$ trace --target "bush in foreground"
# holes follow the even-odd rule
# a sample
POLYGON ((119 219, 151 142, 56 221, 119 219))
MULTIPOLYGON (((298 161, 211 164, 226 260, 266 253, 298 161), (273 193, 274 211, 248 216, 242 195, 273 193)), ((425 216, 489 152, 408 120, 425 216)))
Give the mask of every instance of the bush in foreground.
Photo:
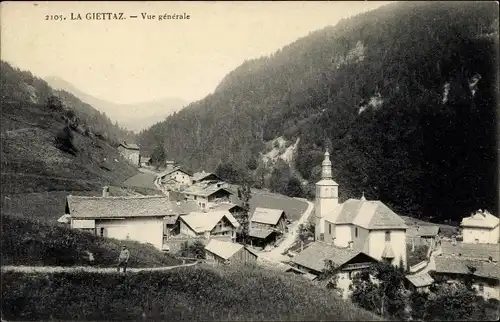
POLYGON ((9 272, 2 275, 2 303, 4 318, 11 320, 40 320, 51 319, 74 320, 123 320, 156 319, 173 321, 184 320, 238 320, 242 321, 259 320, 380 320, 376 316, 336 297, 330 290, 320 288, 305 280, 293 275, 289 276, 254 266, 243 266, 215 268, 203 266, 185 268, 162 272, 148 272, 130 273, 126 275, 86 273, 30 274, 9 272))
POLYGON ((54 224, 22 218, 17 216, 4 216, 2 218, 2 234, 1 238, 2 260, 2 265, 30 265, 34 266, 45 265, 69 266, 89 264, 87 252, 93 253, 95 266, 111 266, 116 265, 121 245, 126 245, 131 253, 129 267, 145 267, 179 265, 180 261, 165 254, 158 250, 154 246, 131 241, 124 241, 98 237, 86 232, 75 230, 54 224))

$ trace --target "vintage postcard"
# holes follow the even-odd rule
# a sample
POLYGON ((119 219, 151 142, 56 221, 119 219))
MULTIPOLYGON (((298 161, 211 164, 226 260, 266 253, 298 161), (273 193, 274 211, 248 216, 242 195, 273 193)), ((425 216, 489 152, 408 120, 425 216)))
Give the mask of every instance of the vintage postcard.
POLYGON ((498 167, 499 5, 497 1, 64 1, 5 1, 0 4, 1 44, 1 215, 2 321, 79 320, 251 321, 498 320, 500 304, 500 245, 498 167))

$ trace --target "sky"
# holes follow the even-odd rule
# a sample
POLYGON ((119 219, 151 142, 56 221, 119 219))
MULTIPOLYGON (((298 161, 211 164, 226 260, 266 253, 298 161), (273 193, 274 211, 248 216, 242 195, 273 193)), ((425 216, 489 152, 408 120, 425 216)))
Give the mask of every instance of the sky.
POLYGON ((133 103, 157 100, 167 97, 178 97, 190 102, 198 100, 213 92, 224 76, 245 61, 273 53, 282 47, 313 31, 335 24, 341 19, 376 8, 390 2, 370 1, 357 1, 237 2, 196 1, 190 2, 48 2, 12 2, 6 1, 1 3, 1 58, 17 67, 27 70, 40 77, 57 76, 69 82, 82 91, 108 101, 118 103, 133 103), (86 20, 86 13, 122 13, 127 20, 86 20), (189 15, 191 19, 175 20, 158 20, 165 14, 189 15), (155 15, 154 19, 142 19, 142 14, 155 15), (75 18, 79 13, 83 20, 71 20, 71 13, 75 18), (50 15, 67 18, 63 20, 50 19, 50 15), (129 17, 136 14, 136 20, 129 17))

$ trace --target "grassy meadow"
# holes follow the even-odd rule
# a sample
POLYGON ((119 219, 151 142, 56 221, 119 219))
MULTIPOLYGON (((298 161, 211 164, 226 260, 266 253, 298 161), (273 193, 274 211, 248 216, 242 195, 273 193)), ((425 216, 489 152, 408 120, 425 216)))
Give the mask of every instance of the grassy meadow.
POLYGON ((87 252, 93 253, 94 259, 93 266, 102 267, 107 267, 115 265, 122 245, 127 245, 131 255, 129 265, 133 267, 152 267, 178 265, 182 262, 157 250, 154 246, 131 241, 125 241, 95 236, 87 232, 71 229, 61 224, 50 223, 40 220, 32 220, 19 216, 3 215, 2 220, 2 234, 1 238, 2 260, 2 265, 52 266, 72 266, 89 264, 87 252))
POLYGON ((354 304, 339 298, 330 290, 321 288, 297 276, 266 270, 256 266, 231 266, 217 269, 204 265, 200 267, 190 267, 161 272, 147 272, 129 273, 125 276, 117 274, 76 273, 32 274, 8 272, 2 274, 2 298, 3 318, 10 320, 45 320, 49 319, 68 320, 144 320, 193 321, 199 320, 224 321, 246 321, 259 320, 274 321, 293 320, 298 321, 315 320, 338 321, 381 320, 377 316, 354 306, 354 304))

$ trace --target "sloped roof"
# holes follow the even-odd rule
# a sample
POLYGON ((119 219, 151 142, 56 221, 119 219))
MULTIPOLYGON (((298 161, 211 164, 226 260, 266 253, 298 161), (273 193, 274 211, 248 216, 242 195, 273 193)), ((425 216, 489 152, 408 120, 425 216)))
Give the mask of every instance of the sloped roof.
POLYGON ((406 233, 407 237, 433 237, 438 235, 440 229, 439 226, 433 225, 420 225, 416 227, 412 227, 414 226, 408 228, 406 233))
POLYGON ((207 231, 211 231, 225 216, 235 228, 239 227, 239 224, 236 219, 232 216, 230 212, 226 211, 215 211, 213 212, 193 212, 187 215, 181 216, 180 215, 179 219, 184 221, 187 225, 197 233, 201 233, 207 231))
POLYGON ((70 215, 74 218, 90 218, 94 219, 99 218, 122 217, 159 217, 168 215, 172 213, 171 205, 165 196, 139 196, 101 197, 74 196, 69 195, 66 200, 70 215))
POLYGON ((69 214, 65 214, 61 216, 57 221, 57 222, 62 223, 69 223, 71 220, 71 216, 69 214))
POLYGON ((216 211, 225 210, 229 211, 233 209, 234 208, 238 208, 243 210, 244 209, 240 206, 236 204, 232 203, 220 203, 209 209, 211 211, 216 211))
POLYGON ((353 224, 366 229, 407 229, 408 227, 403 218, 394 213, 393 211, 380 201, 371 201, 352 199, 350 199, 332 210, 333 211, 325 216, 325 220, 335 224, 353 224))
POLYGON ((493 263, 481 261, 477 261, 460 258, 452 256, 445 256, 441 255, 435 257, 435 271, 439 273, 447 274, 461 274, 465 275, 470 274, 469 267, 473 267, 477 270, 472 275, 480 277, 493 279, 500 280, 500 267, 498 263, 493 263))
POLYGON ((137 144, 133 143, 131 143, 123 142, 118 145, 121 146, 122 146, 127 149, 138 150, 140 150, 139 146, 137 144))
POLYGON ((468 227, 489 228, 494 228, 499 225, 500 219, 487 211, 479 211, 471 216, 463 218, 461 224, 462 227, 468 227))
MULTIPOLYGON (((290 261, 294 263, 315 271, 320 272, 325 268, 325 260, 332 260, 335 265, 340 266, 348 262, 359 254, 364 254, 358 250, 347 248, 341 248, 322 242, 313 242, 290 261)), ((365 254, 367 257, 372 257, 370 256, 365 254)), ((374 258, 373 261, 377 261, 374 258)))
POLYGON ((270 230, 255 228, 250 228, 249 231, 249 236, 261 239, 264 239, 274 232, 275 231, 270 230))
POLYGON ((185 194, 198 196, 207 197, 221 190, 225 191, 229 194, 231 195, 233 193, 227 189, 222 187, 215 184, 211 184, 195 183, 181 192, 185 194))
POLYGON ((478 244, 458 242, 454 245, 450 242, 446 241, 442 241, 441 247, 442 249, 442 254, 446 256, 455 256, 469 259, 478 260, 482 260, 487 261, 491 256, 493 261, 498 262, 500 255, 500 251, 499 244, 478 244))
POLYGON ((434 281, 434 279, 427 273, 421 273, 423 274, 409 275, 405 276, 406 279, 412 284, 416 287, 424 287, 432 285, 434 281))
POLYGON ((201 210, 196 201, 192 200, 184 200, 180 201, 173 200, 169 201, 170 204, 172 209, 172 213, 174 213, 180 215, 186 215, 192 212, 198 212, 201 210))
POLYGON ((160 177, 162 178, 168 175, 177 171, 183 172, 184 173, 190 176, 191 176, 191 173, 188 172, 179 167, 174 167, 174 168, 167 170, 164 171, 159 174, 159 178, 160 177))
POLYGON ((223 180, 214 173, 208 172, 201 171, 203 172, 197 172, 193 174, 193 181, 201 181, 209 176, 215 176, 218 180, 222 181, 223 180))
POLYGON ((212 238, 206 246, 205 245, 205 250, 206 250, 226 260, 233 256, 233 255, 244 247, 244 246, 238 243, 229 242, 225 241, 221 241, 213 239, 212 238))
POLYGON ((151 159, 151 157, 145 157, 141 156, 141 162, 144 162, 145 163, 150 161, 151 159))
POLYGON ((266 208, 256 207, 252 215, 251 220, 252 222, 256 222, 273 225, 276 225, 284 212, 282 209, 276 209, 266 208))

